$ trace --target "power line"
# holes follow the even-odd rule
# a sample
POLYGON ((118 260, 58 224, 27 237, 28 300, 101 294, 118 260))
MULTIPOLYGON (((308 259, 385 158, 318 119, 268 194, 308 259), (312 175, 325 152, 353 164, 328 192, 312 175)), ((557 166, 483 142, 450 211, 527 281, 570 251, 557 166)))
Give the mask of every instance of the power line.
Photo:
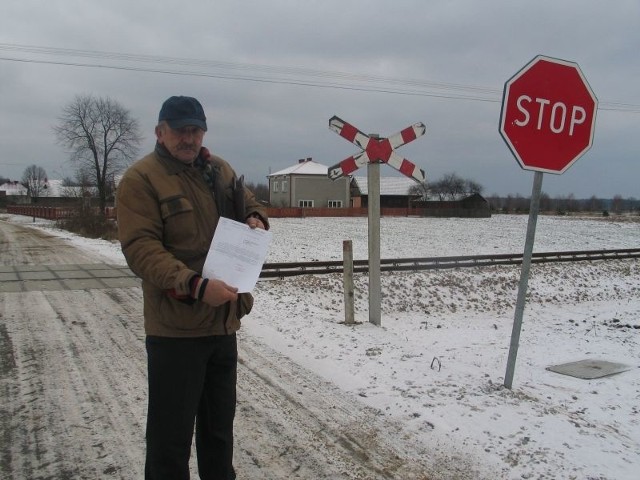
POLYGON ((163 74, 183 76, 214 78, 233 80, 239 80, 263 83, 283 84, 314 87, 381 93, 415 96, 420 96, 452 99, 471 100, 489 102, 500 102, 498 99, 467 95, 448 95, 435 93, 387 88, 380 88, 334 83, 326 83, 296 80, 290 80, 282 78, 265 78, 201 72, 190 72, 156 69, 148 67, 129 67, 123 66, 70 62, 21 59, 0 57, 0 60, 27 63, 106 69, 163 74))
POLYGON ((279 66, 232 62, 158 56, 82 50, 10 44, 0 43, 0 50, 16 51, 39 54, 130 61, 136 62, 190 66, 246 71, 251 70, 269 74, 279 74, 342 79, 357 81, 374 82, 446 89, 471 91, 485 93, 500 93, 500 91, 492 88, 479 86, 455 84, 412 79, 402 79, 364 74, 359 74, 347 72, 331 71, 289 66, 285 67, 279 66))
MULTIPOLYGON (((0 57, 0 60, 27 63, 116 70, 182 76, 200 77, 322 88, 402 95, 500 103, 503 90, 479 85, 467 85, 415 79, 405 79, 347 72, 331 71, 297 67, 268 65, 133 54, 0 43, 0 51, 13 52, 36 55, 83 58, 121 62, 118 64, 93 63, 65 60, 57 61, 28 58, 0 57), (192 71, 185 71, 147 66, 140 66, 140 64, 159 65, 165 67, 185 66, 217 70, 220 72, 192 71), (135 66, 122 64, 122 62, 134 62, 135 66)), ((640 105, 620 102, 599 102, 599 110, 633 113, 640 113, 640 105)))

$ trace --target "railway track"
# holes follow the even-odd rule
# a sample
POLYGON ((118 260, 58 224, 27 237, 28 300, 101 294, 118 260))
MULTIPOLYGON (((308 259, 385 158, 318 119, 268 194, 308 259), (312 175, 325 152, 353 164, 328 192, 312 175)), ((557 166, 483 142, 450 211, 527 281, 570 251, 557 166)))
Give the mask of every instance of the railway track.
MULTIPOLYGON (((411 271, 476 267, 500 265, 513 265, 522 263, 523 254, 495 254, 493 255, 456 256, 415 258, 381 259, 381 271, 411 271)), ((543 263, 564 262, 640 258, 640 249, 619 249, 611 250, 566 251, 558 252, 538 252, 532 254, 532 263, 543 263)), ((318 261, 308 262, 264 263, 260 278, 281 278, 300 275, 338 273, 343 273, 343 261, 318 261)), ((355 273, 368 272, 368 260, 353 260, 353 269, 355 273)))

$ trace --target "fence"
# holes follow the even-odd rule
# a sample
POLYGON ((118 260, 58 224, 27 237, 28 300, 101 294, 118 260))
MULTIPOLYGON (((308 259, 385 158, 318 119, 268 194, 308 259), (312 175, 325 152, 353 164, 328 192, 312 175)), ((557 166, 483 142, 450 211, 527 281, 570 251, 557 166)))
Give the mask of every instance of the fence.
MULTIPOLYGON (((271 218, 295 218, 318 217, 366 217, 368 213, 367 208, 333 208, 267 207, 267 215, 271 218)), ((454 217, 475 217, 490 216, 490 213, 479 209, 453 208, 453 206, 442 208, 381 208, 381 216, 388 217, 429 216, 454 217)), ((55 220, 72 216, 78 214, 80 210, 76 207, 52 207, 29 205, 8 205, 7 213, 55 220)), ((116 207, 105 207, 105 218, 116 219, 116 207)), ((94 207, 96 215, 99 210, 94 207)))
MULTIPOLYGON (((280 208, 274 207, 267 207, 267 215, 271 218, 294 218, 317 217, 365 217, 369 214, 367 208, 332 208, 316 207, 312 208, 290 207, 284 207, 280 208)), ((424 209, 418 208, 381 208, 380 212, 381 216, 420 216, 424 214, 424 209)))
MULTIPOLYGON (((397 207, 393 208, 389 207, 382 207, 379 214, 383 217, 406 217, 410 216, 433 217, 489 218, 491 213, 488 207, 484 208, 466 207, 459 202, 430 202, 432 203, 424 207, 413 207, 405 208, 397 207)), ((366 217, 368 214, 367 208, 309 208, 287 207, 280 208, 272 207, 267 207, 267 213, 270 218, 282 218, 287 217, 291 218, 320 217, 366 217)))
MULTIPOLYGON (((80 209, 76 207, 56 207, 29 205, 7 205, 7 213, 12 214, 28 216, 45 219, 56 220, 73 216, 78 215, 80 209)), ((116 218, 116 212, 114 207, 107 207, 105 210, 105 216, 108 218, 116 218)), ((98 208, 94 208, 95 213, 99 212, 98 208)))

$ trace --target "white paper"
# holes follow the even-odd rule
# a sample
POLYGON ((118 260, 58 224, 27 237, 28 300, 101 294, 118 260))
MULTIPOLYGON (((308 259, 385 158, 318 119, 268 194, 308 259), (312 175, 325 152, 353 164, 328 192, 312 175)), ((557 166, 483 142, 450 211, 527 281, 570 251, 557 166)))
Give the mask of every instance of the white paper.
POLYGON ((272 237, 272 233, 262 229, 252 229, 247 225, 221 216, 215 232, 203 269, 203 277, 222 280, 229 285, 238 288, 238 293, 251 292, 255 286, 258 279, 268 252, 268 248, 272 237))

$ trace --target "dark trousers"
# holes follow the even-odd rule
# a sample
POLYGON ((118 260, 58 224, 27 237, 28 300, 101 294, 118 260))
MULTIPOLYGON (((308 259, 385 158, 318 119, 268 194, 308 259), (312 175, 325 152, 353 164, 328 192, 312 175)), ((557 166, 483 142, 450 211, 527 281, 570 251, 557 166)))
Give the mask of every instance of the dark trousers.
POLYGON ((148 365, 149 398, 146 435, 147 448, 145 470, 145 480, 189 480, 189 462, 194 426, 196 430, 196 447, 199 475, 202 480, 231 480, 236 478, 232 465, 233 449, 233 424, 236 405, 237 349, 236 334, 230 335, 190 338, 171 338, 148 336, 146 342, 148 365))

